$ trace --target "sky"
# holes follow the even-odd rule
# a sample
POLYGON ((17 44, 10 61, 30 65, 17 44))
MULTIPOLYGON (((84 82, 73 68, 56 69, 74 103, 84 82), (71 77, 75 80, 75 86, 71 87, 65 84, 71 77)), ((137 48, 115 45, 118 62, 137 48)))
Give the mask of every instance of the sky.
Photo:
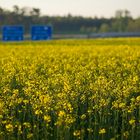
POLYGON ((111 17, 115 15, 115 11, 120 9, 122 10, 126 9, 130 11, 131 14, 134 18, 139 17, 140 17, 140 0, 0 0, 0 7, 4 8, 9 9, 11 10, 14 5, 18 5, 20 8, 25 7, 29 7, 40 8, 42 16, 43 15, 58 15, 63 16, 69 14, 75 15, 76 16, 93 17, 97 16, 98 17, 111 17))

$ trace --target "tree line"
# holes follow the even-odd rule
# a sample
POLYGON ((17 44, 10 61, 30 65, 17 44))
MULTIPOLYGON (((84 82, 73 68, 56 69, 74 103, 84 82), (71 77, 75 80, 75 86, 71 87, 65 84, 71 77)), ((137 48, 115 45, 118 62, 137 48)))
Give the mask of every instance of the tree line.
POLYGON ((31 25, 51 25, 53 28, 53 33, 58 34, 84 34, 93 33, 112 32, 140 32, 140 17, 134 19, 131 15, 130 11, 126 10, 119 10, 115 13, 114 17, 108 18, 103 18, 105 17, 100 18, 96 17, 92 18, 91 17, 73 16, 70 13, 66 16, 55 16, 41 15, 41 12, 39 8, 32 8, 26 7, 20 8, 16 5, 14 5, 12 10, 8 10, 1 7, 0 8, 0 28, 4 25, 23 25, 25 29, 25 33, 28 34, 30 30, 31 25))

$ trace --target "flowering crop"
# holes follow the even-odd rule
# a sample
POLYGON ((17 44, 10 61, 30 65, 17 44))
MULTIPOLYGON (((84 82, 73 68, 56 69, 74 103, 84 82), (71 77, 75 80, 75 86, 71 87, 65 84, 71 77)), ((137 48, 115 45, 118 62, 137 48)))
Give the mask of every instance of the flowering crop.
POLYGON ((26 139, 35 140, 114 140, 139 140, 140 136, 140 48, 140 38, 119 38, 117 39, 107 39, 85 40, 65 40, 31 43, 32 42, 14 43, 1 43, 0 46, 0 140, 28 140, 26 139))

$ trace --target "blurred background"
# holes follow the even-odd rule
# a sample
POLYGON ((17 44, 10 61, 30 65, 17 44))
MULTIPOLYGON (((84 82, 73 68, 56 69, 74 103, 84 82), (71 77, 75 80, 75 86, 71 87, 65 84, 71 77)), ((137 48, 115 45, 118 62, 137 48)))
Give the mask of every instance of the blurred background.
POLYGON ((13 1, 5 0, 0 0, 0 30, 3 25, 23 25, 25 29, 25 38, 27 39, 29 38, 30 30, 31 25, 51 25, 53 29, 53 38, 84 38, 97 37, 120 36, 140 36, 140 1, 138 0, 58 0, 33 0, 35 1, 29 0, 11 0, 13 1))

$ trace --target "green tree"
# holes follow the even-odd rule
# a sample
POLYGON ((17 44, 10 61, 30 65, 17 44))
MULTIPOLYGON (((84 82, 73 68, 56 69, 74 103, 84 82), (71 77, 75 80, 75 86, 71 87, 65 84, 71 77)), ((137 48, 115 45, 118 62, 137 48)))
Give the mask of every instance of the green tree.
POLYGON ((110 30, 109 29, 109 25, 105 23, 103 23, 100 28, 99 31, 99 32, 103 33, 101 32, 109 32, 110 30))
POLYGON ((129 32, 140 32, 140 18, 137 18, 139 19, 129 21, 127 29, 129 32))

